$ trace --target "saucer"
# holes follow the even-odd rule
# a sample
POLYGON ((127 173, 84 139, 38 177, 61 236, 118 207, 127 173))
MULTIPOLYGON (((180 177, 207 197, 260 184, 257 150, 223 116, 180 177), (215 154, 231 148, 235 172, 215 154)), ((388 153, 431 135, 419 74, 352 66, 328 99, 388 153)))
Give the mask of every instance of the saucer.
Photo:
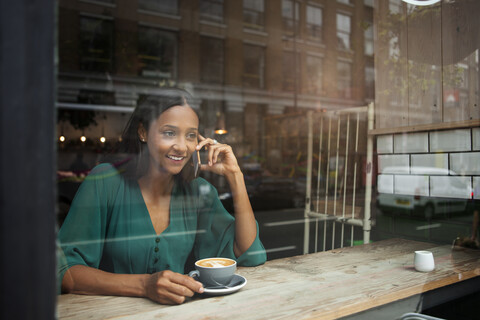
POLYGON ((226 285, 227 288, 223 288, 207 287, 204 288, 204 294, 215 296, 213 295, 224 295, 233 293, 239 290, 245 286, 247 282, 246 278, 237 274, 235 274, 229 284, 226 285))

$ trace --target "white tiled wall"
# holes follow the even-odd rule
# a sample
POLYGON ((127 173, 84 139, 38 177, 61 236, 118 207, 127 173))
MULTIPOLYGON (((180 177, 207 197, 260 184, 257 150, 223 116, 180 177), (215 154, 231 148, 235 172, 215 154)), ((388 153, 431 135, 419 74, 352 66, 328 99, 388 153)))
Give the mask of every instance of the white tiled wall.
POLYGON ((473 140, 472 144, 473 150, 480 150, 480 128, 473 128, 472 131, 472 136, 473 140))
POLYGON ((382 135, 377 137, 378 166, 378 192, 383 193, 391 193, 409 195, 422 195, 426 196, 471 199, 473 187, 478 186, 478 192, 473 196, 480 200, 480 128, 468 128, 464 129, 449 130, 415 133, 409 133, 382 135))
POLYGON ((465 175, 480 175, 480 152, 471 152, 469 153, 454 153, 450 154, 450 169, 458 174, 465 175))
POLYGON ((444 153, 437 154, 411 154, 411 174, 448 174, 448 154, 444 153))
POLYGON ((471 176, 430 176, 430 186, 431 184, 430 195, 433 196, 455 198, 471 198, 471 176))
POLYGON ((397 194, 414 195, 418 195, 429 196, 429 180, 428 176, 410 175, 396 175, 394 181, 394 193, 397 194))
POLYGON ((428 133, 410 133, 406 134, 396 134, 394 137, 394 153, 415 153, 428 152, 428 133))
POLYGON ((471 151, 471 129, 459 129, 457 130, 451 130, 430 132, 430 151, 433 152, 466 151, 471 151))
POLYGON ((474 199, 480 199, 480 177, 473 177, 473 185, 474 199))
POLYGON ((377 138, 377 152, 380 153, 393 153, 393 135, 382 135, 377 138))
POLYGON ((393 194, 394 192, 394 186, 393 188, 394 182, 394 175, 385 175, 379 174, 377 180, 378 184, 377 186, 378 192, 383 193, 393 194))
POLYGON ((402 173, 409 174, 409 155, 380 155, 378 158, 378 169, 379 173, 402 173))

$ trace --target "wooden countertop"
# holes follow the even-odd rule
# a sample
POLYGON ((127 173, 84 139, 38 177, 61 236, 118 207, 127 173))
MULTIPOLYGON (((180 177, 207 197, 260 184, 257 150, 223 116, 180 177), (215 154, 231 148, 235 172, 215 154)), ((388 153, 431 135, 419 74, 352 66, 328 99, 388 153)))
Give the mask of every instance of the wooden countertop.
POLYGON ((434 244, 398 239, 391 239, 360 246, 332 250, 324 252, 269 261, 264 265, 252 268, 239 268, 237 272, 248 280, 247 285, 236 293, 224 296, 212 297, 197 296, 178 306, 163 306, 142 298, 102 296, 87 296, 70 294, 58 296, 58 315, 60 319, 281 319, 334 319, 366 310, 472 278, 480 275, 480 251, 462 248, 452 248, 447 245, 439 246, 434 244), (431 250, 435 256, 436 269, 428 273, 417 272, 413 267, 413 254, 414 250, 431 250))

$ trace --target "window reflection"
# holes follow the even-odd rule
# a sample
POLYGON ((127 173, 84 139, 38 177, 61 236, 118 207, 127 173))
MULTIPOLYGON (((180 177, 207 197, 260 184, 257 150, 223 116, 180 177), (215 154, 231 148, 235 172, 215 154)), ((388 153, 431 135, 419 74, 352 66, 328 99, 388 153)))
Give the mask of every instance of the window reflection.
POLYGON ((244 22, 246 27, 254 29, 263 30, 264 28, 264 13, 265 9, 264 4, 264 0, 243 0, 243 10, 244 22))
POLYGON ((147 77, 151 77, 169 79, 176 79, 177 61, 176 62, 177 52, 177 38, 175 33, 161 30, 157 28, 153 28, 144 26, 139 26, 138 39, 138 54, 140 75, 147 77))

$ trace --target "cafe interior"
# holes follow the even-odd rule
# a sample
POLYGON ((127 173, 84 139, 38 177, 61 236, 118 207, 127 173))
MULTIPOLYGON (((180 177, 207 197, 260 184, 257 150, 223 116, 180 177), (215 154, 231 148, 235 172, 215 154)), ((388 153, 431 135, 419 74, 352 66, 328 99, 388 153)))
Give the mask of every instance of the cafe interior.
MULTIPOLYGON (((14 306, 4 309, 3 314, 25 318, 94 319, 116 318, 143 319, 171 318, 180 319, 478 319, 476 304, 480 295, 480 244, 478 236, 478 211, 480 200, 480 0, 465 0, 57 0, 38 11, 42 35, 40 49, 48 62, 48 52, 55 58, 45 65, 52 78, 37 90, 52 89, 50 99, 37 99, 40 107, 48 109, 47 134, 34 157, 41 158, 50 149, 43 168, 51 181, 42 196, 53 200, 40 211, 50 215, 35 232, 46 241, 38 251, 49 257, 40 269, 49 289, 55 288, 55 235, 63 223, 78 189, 93 168, 118 152, 124 127, 141 99, 158 94, 166 87, 183 88, 193 96, 193 107, 200 118, 200 134, 231 146, 240 165, 268 261, 259 267, 238 267, 237 273, 247 280, 240 289, 194 297, 180 306, 161 306, 145 299, 107 296, 56 295, 53 289, 41 295, 38 283, 21 284, 43 298, 29 303, 30 312, 14 306), (417 252, 431 251, 436 267, 426 272, 417 270, 417 252)), ((201 171, 200 176, 215 186, 224 208, 233 215, 232 194, 224 177, 201 171)), ((36 29, 27 20, 29 8, 25 0, 23 5, 5 11, 2 15, 23 11, 23 31, 36 29)), ((1 25, 15 29, 17 21, 9 17, 1 25)), ((20 224, 31 215, 27 212, 15 222, 20 224)), ((2 53, 9 47, 2 39, 2 53)), ((7 57, 0 65, 7 69, 7 57)), ((26 51, 29 45, 17 44, 26 51)))

